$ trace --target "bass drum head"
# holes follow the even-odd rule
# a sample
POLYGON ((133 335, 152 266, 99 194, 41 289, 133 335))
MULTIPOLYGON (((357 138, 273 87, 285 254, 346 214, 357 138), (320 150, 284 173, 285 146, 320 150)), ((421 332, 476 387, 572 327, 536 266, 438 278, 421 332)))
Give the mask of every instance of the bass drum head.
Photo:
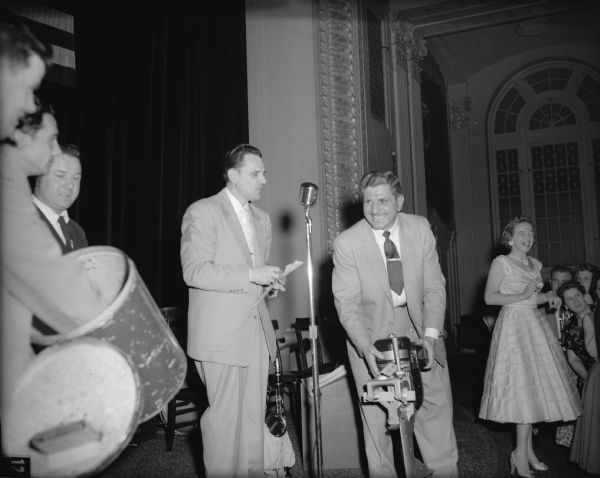
POLYGON ((31 456, 31 477, 77 477, 94 475, 114 461, 131 440, 137 427, 141 411, 141 395, 138 375, 128 359, 114 345, 92 338, 83 338, 47 348, 32 360, 16 387, 13 404, 3 422, 7 438, 6 449, 12 455, 31 456))

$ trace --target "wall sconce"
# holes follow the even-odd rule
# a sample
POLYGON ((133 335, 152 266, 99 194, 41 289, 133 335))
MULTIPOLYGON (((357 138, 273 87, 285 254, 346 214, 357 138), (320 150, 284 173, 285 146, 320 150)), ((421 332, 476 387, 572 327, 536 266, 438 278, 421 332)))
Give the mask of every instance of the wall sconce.
POLYGON ((461 104, 456 98, 453 99, 450 107, 449 116, 449 120, 451 125, 453 129, 457 131, 461 130, 468 124, 471 106, 471 102, 469 98, 467 93, 467 89, 465 89, 465 96, 461 104))

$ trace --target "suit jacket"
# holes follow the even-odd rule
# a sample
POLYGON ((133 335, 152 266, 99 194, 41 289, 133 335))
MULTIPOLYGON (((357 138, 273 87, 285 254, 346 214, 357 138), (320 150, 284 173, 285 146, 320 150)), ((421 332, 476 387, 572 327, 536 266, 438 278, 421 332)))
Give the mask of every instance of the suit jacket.
MULTIPOLYGON (((194 359, 234 365, 248 365, 248 351, 256 345, 250 340, 257 326, 265 329, 269 351, 273 354, 276 349, 275 335, 264 300, 257 301, 265 288, 249 281, 249 270, 253 265, 242 227, 224 188, 217 195, 197 201, 188 207, 182 222, 181 258, 184 281, 189 286, 188 331, 187 354, 194 359)), ((249 205, 255 231, 255 265, 260 266, 268 262, 271 243, 271 224, 268 214, 255 206, 249 205)))
POLYGON ((73 241, 73 247, 72 249, 66 245, 58 234, 53 226, 43 212, 36 206, 41 218, 42 218, 49 228, 61 248, 63 255, 73 250, 83 248, 88 246, 87 238, 84 230, 76 221, 69 217, 69 226, 73 241))
MULTIPOLYGON (((369 223, 363 219, 339 235, 334 242, 332 288, 340 320, 357 352, 361 355, 377 340, 387 337, 391 332, 389 324, 393 322, 393 305, 387 270, 369 223)), ((440 266, 433 234, 426 218, 399 212, 397 217, 400 231, 400 248, 404 279, 404 286, 409 314, 418 335, 423 338, 425 328, 430 327, 443 331, 446 302, 445 281, 440 266)), ((443 366, 446 362, 444 341, 440 338, 436 343, 436 360, 443 366)))

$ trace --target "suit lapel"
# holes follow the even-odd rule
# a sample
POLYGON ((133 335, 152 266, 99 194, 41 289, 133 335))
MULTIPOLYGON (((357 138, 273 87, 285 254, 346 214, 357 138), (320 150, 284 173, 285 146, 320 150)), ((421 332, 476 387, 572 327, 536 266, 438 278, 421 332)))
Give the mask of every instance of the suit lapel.
POLYGON ((361 240, 362 244, 365 244, 365 268, 383 290, 389 302, 393 305, 393 301, 387 271, 380 251, 374 237, 373 230, 366 220, 363 219, 361 230, 361 240))
POLYGON ((263 222, 260 217, 256 212, 253 205, 251 203, 249 207, 250 213, 250 217, 254 230, 254 238, 255 258, 256 266, 260 266, 264 265, 266 260, 266 256, 265 245, 266 239, 264 235, 265 228, 263 222))
POLYGON ((400 252, 403 270, 405 293, 408 301, 408 295, 415 290, 411 281, 412 276, 411 271, 413 271, 416 263, 414 262, 416 251, 414 247, 414 240, 411 229, 404 220, 401 214, 398 214, 397 218, 399 229, 400 252))
POLYGON ((246 239, 241 225, 229 198, 224 189, 221 193, 221 205, 223 216, 231 229, 236 242, 243 252, 246 257, 247 264, 251 267, 253 266, 252 261, 246 239))

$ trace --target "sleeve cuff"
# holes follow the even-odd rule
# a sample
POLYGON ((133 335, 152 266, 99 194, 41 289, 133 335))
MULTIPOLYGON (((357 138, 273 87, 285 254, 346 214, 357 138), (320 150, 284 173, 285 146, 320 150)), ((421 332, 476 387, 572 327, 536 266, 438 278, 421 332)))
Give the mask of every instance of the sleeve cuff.
POLYGON ((440 332, 438 329, 428 327, 426 328, 425 329, 424 336, 426 337, 430 337, 436 340, 439 338, 440 332))

